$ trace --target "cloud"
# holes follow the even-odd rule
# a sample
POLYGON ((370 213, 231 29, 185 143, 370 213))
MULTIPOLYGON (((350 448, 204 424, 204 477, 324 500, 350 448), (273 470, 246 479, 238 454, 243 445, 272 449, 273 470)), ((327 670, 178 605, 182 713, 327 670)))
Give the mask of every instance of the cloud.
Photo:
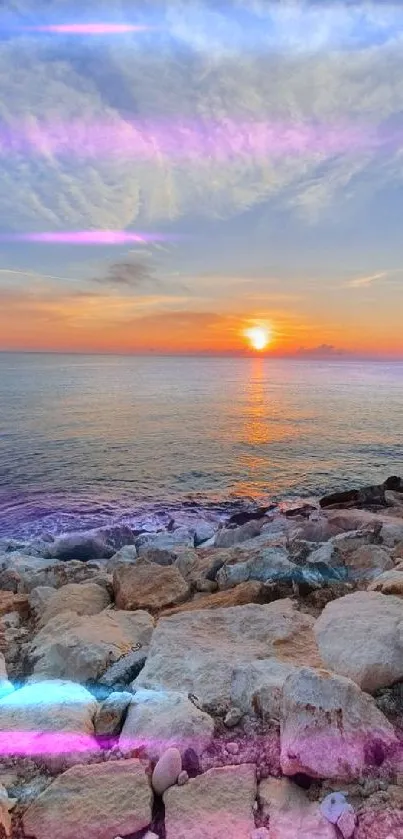
POLYGON ((371 286, 373 283, 383 279, 388 276, 388 272, 384 271, 381 272, 353 279, 345 283, 345 287, 352 288, 365 288, 371 286))
POLYGON ((309 358, 332 358, 343 357, 345 354, 345 350, 336 347, 325 343, 316 347, 310 348, 300 347, 296 354, 297 356, 309 358))
POLYGON ((126 260, 117 262, 110 264, 105 274, 91 278, 91 281, 105 286, 116 287, 121 287, 124 289, 140 290, 150 286, 157 287, 161 286, 161 282, 155 275, 152 269, 144 262, 137 260, 126 260))
MULTIPOLYGON (((179 221, 190 214, 216 219, 229 218, 266 202, 314 225, 355 199, 364 201, 383 186, 398 184, 403 180, 401 161, 402 142, 397 129, 403 110, 402 41, 403 19, 398 6, 349 3, 276 3, 229 0, 225 5, 165 0, 159 5, 163 29, 156 34, 79 41, 19 35, 0 42, 0 99, 4 136, 14 139, 23 128, 36 138, 36 148, 4 149, 0 157, 0 229, 22 230, 112 228, 179 221), (259 134, 264 126, 274 133, 275 154, 262 148, 259 134), (102 130, 118 144, 125 138, 125 148, 102 150, 102 130), (59 131, 59 146, 56 151, 45 132, 48 125, 59 131), (80 154, 80 131, 85 135, 94 153, 80 154), (182 153, 197 141, 200 151, 196 158, 182 153), (319 126, 315 143, 310 135, 319 126)), ((27 0, 14 7, 35 20, 48 5, 27 0)), ((109 20, 125 18, 121 3, 109 3, 109 20)), ((60 21, 66 4, 53 2, 52 15, 60 21)), ((106 5, 98 2, 99 15, 106 14, 106 5)))

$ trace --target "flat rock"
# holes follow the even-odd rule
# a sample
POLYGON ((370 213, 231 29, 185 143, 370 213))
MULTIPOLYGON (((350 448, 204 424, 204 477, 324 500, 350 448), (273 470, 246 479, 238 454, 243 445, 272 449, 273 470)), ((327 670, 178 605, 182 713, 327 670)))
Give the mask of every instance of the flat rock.
POLYGON ((386 595, 393 595, 403 597, 403 570, 394 569, 385 572, 376 578, 368 587, 368 591, 376 591, 386 595))
POLYGON ((131 612, 108 610, 92 616, 79 616, 71 612, 66 612, 50 620, 35 636, 28 649, 28 660, 32 668, 35 678, 51 677, 56 678, 66 678, 83 682, 98 679, 112 663, 131 651, 139 645, 148 647, 153 630, 153 621, 149 614, 143 611, 131 612))
POLYGON ((315 778, 334 778, 351 781, 359 778, 367 768, 381 765, 389 749, 397 744, 393 728, 377 707, 373 699, 361 691, 354 682, 343 677, 333 675, 326 671, 303 668, 288 677, 284 684, 281 717, 281 768, 285 775, 305 774, 315 778))
POLYGON ((198 755, 204 750, 211 740, 214 732, 214 723, 209 715, 201 711, 187 698, 186 694, 172 691, 139 689, 132 699, 120 738, 120 744, 122 748, 129 748, 131 744, 135 743, 136 748, 140 746, 145 749, 148 756, 154 760, 158 759, 165 750, 172 747, 178 748, 183 755, 190 746, 198 755))
POLYGON ((61 752, 77 752, 97 749, 96 743, 93 739, 94 729, 93 721, 97 708, 97 703, 92 694, 79 684, 62 679, 29 684, 0 699, 0 736, 2 748, 6 754, 14 749, 16 755, 57 753, 59 747, 61 752))
POLYGON ((131 566, 127 565, 121 565, 116 568, 113 575, 113 584, 117 609, 134 610, 144 609, 155 612, 167 607, 176 605, 186 600, 190 593, 189 586, 176 567, 161 567, 156 564, 148 564, 131 566))
POLYGON ((373 692, 379 688, 386 687, 403 678, 403 601, 400 597, 386 596, 381 593, 359 591, 328 603, 315 625, 315 635, 323 662, 334 672, 352 679, 364 690, 373 692))
POLYGON ((161 616, 166 616, 189 611, 196 611, 202 609, 214 609, 263 602, 263 588, 260 582, 246 582, 226 591, 220 591, 195 599, 163 612, 161 616))
POLYGON ((164 795, 165 811, 166 839, 223 839, 223 837, 233 837, 237 839, 250 839, 250 835, 254 828, 253 808, 256 792, 255 766, 244 764, 243 765, 212 769, 192 779, 184 786, 171 787, 164 795))
POLYGON ((269 835, 270 839, 337 839, 337 833, 335 827, 327 821, 321 813, 317 803, 309 800, 305 792, 299 787, 286 778, 279 779, 270 777, 261 781, 258 790, 258 795, 263 815, 265 819, 269 818, 270 828, 269 835))
POLYGON ((280 720, 283 690, 286 678, 297 669, 295 665, 273 658, 263 660, 256 660, 238 665, 234 670, 231 687, 231 702, 241 709, 243 713, 255 714, 266 720, 280 720))
POLYGON ((82 584, 73 583, 67 584, 58 590, 55 591, 47 602, 43 613, 40 619, 40 623, 43 627, 50 620, 65 611, 73 612, 78 615, 95 615, 107 608, 111 601, 106 589, 92 582, 80 583, 82 584))
POLYGON ((275 658, 295 664, 308 663, 313 666, 321 666, 313 633, 314 619, 298 611, 291 600, 279 600, 266 605, 249 605, 209 610, 186 612, 160 619, 154 632, 146 664, 133 686, 154 689, 162 688, 195 694, 206 705, 230 701, 232 680, 235 668, 241 663, 257 659, 275 658))
POLYGON ((138 760, 132 759, 86 766, 76 766, 59 776, 28 808, 23 817, 24 830, 27 835, 36 839, 49 839, 53 837, 60 839, 112 839, 120 834, 124 836, 134 834, 150 825, 152 817, 152 792, 143 767, 138 760))

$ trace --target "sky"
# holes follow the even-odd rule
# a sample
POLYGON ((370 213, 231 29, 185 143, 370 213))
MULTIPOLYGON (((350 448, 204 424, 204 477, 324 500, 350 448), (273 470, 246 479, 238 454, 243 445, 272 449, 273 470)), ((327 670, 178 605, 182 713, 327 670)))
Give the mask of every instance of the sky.
POLYGON ((147 353, 236 353, 249 351, 244 331, 257 326, 266 329, 272 338, 265 353, 308 358, 403 358, 403 248, 403 2, 276 0, 92 0, 91 5, 63 0, 5 0, 0 23, 0 350, 147 353))

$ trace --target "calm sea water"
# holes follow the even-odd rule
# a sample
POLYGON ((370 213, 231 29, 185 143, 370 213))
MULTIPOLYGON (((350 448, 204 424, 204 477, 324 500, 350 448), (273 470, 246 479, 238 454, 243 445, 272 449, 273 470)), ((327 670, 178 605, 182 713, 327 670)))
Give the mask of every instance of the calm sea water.
POLYGON ((403 474, 403 364, 285 361, 256 358, 184 358, 6 354, 0 354, 0 534, 22 535, 94 526, 114 520, 138 521, 151 512, 194 502, 211 507, 247 497, 270 499, 311 495, 382 480, 390 474, 403 474))

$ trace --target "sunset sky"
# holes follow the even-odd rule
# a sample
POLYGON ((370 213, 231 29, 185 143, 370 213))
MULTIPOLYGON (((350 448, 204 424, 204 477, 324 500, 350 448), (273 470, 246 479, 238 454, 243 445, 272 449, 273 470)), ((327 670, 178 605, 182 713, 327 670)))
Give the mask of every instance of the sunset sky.
POLYGON ((295 0, 142 0, 92 0, 91 4, 50 0, 8 0, 0 31, 0 349, 115 352, 232 353, 248 349, 244 331, 258 325, 271 331, 268 354, 321 358, 378 357, 403 358, 403 4, 382 2, 299 2, 295 0))

